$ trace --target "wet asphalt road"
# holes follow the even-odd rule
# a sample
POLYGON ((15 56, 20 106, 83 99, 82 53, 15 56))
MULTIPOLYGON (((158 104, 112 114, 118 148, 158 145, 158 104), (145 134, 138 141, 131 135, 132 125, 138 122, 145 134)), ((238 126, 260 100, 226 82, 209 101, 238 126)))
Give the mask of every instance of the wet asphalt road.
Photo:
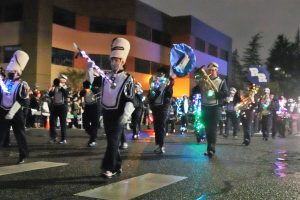
MULTIPOLYGON (((92 199, 73 195, 77 193, 148 173, 154 173, 187 177, 186 179, 135 198, 138 199, 153 200, 164 199, 169 200, 180 199, 194 200, 213 199, 266 199, 279 200, 300 199, 300 137, 296 135, 290 135, 285 138, 270 139, 264 142, 260 136, 254 136, 249 146, 243 146, 241 132, 238 136, 238 139, 218 137, 216 152, 216 156, 210 159, 203 155, 206 149, 206 144, 197 144, 194 136, 191 132, 185 135, 173 134, 166 137, 166 153, 162 155, 153 154, 154 144, 154 139, 144 132, 138 141, 132 141, 130 133, 128 133, 129 149, 121 151, 123 162, 123 171, 121 175, 108 180, 100 176, 100 166, 105 150, 106 141, 102 131, 100 130, 96 148, 86 148, 88 138, 83 130, 73 129, 68 129, 68 145, 48 144, 48 132, 44 129, 31 129, 26 132, 30 150, 30 158, 26 162, 46 161, 68 163, 69 165, 58 167, 31 171, 0 176, 0 200, 14 199, 23 200, 39 200, 92 199)), ((12 165, 16 163, 18 156, 14 140, 12 148, 1 148, 0 155, 0 167, 12 165)))

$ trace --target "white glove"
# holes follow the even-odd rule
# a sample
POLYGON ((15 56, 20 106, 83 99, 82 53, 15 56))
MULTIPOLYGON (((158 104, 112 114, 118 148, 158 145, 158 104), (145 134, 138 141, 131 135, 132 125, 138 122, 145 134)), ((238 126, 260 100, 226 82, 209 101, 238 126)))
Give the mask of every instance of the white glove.
POLYGON ((11 108, 5 117, 5 119, 9 120, 13 119, 13 118, 18 111, 21 107, 21 105, 16 101, 11 108))
POLYGON ((131 115, 135 109, 133 103, 131 102, 126 102, 124 112, 122 116, 121 117, 121 125, 123 125, 127 124, 128 120, 130 119, 131 115))

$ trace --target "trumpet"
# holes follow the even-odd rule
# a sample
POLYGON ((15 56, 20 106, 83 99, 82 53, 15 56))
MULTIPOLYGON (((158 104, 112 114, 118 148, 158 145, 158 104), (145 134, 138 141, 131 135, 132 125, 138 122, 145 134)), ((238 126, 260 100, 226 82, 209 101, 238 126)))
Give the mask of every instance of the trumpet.
POLYGON ((258 92, 259 88, 258 86, 253 85, 249 90, 248 96, 247 94, 245 97, 243 97, 241 102, 237 104, 236 105, 234 108, 235 111, 237 112, 241 110, 245 110, 248 109, 249 105, 253 102, 254 95, 258 92))
POLYGON ((218 88, 216 86, 210 78, 210 74, 209 76, 203 68, 205 65, 202 66, 198 69, 197 69, 195 73, 196 75, 195 74, 195 79, 199 79, 203 80, 206 85, 207 85, 209 89, 215 91, 213 92, 218 92, 218 88))

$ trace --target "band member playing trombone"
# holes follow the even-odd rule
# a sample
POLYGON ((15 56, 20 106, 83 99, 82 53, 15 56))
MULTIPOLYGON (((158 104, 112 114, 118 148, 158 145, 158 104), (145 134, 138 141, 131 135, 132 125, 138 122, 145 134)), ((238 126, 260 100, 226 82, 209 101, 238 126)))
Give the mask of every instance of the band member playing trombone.
POLYGON ((215 149, 216 143, 217 129, 217 125, 220 119, 221 113, 221 108, 223 101, 227 96, 228 91, 227 86, 225 80, 221 79, 218 75, 218 71, 219 67, 217 63, 211 62, 207 68, 209 75, 201 68, 197 69, 195 73, 195 79, 201 79, 197 83, 199 84, 202 97, 202 106, 203 120, 204 122, 207 140, 207 152, 204 154, 212 158, 216 151, 215 149))

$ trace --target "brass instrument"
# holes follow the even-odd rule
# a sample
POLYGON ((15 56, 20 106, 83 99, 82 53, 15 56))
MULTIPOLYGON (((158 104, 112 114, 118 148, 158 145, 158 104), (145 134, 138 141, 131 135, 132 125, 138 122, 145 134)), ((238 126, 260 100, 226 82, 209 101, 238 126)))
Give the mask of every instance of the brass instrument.
POLYGON ((234 108, 235 111, 238 112, 241 110, 245 110, 249 108, 248 107, 253 101, 254 95, 258 92, 259 88, 258 86, 253 85, 249 90, 248 96, 247 94, 245 97, 241 98, 242 100, 240 103, 236 104, 236 106, 234 108))
POLYGON ((208 87, 210 89, 214 91, 214 92, 218 92, 218 89, 210 78, 210 77, 203 68, 204 66, 204 65, 202 66, 195 71, 195 79, 199 79, 199 77, 201 81, 202 79, 208 87))

